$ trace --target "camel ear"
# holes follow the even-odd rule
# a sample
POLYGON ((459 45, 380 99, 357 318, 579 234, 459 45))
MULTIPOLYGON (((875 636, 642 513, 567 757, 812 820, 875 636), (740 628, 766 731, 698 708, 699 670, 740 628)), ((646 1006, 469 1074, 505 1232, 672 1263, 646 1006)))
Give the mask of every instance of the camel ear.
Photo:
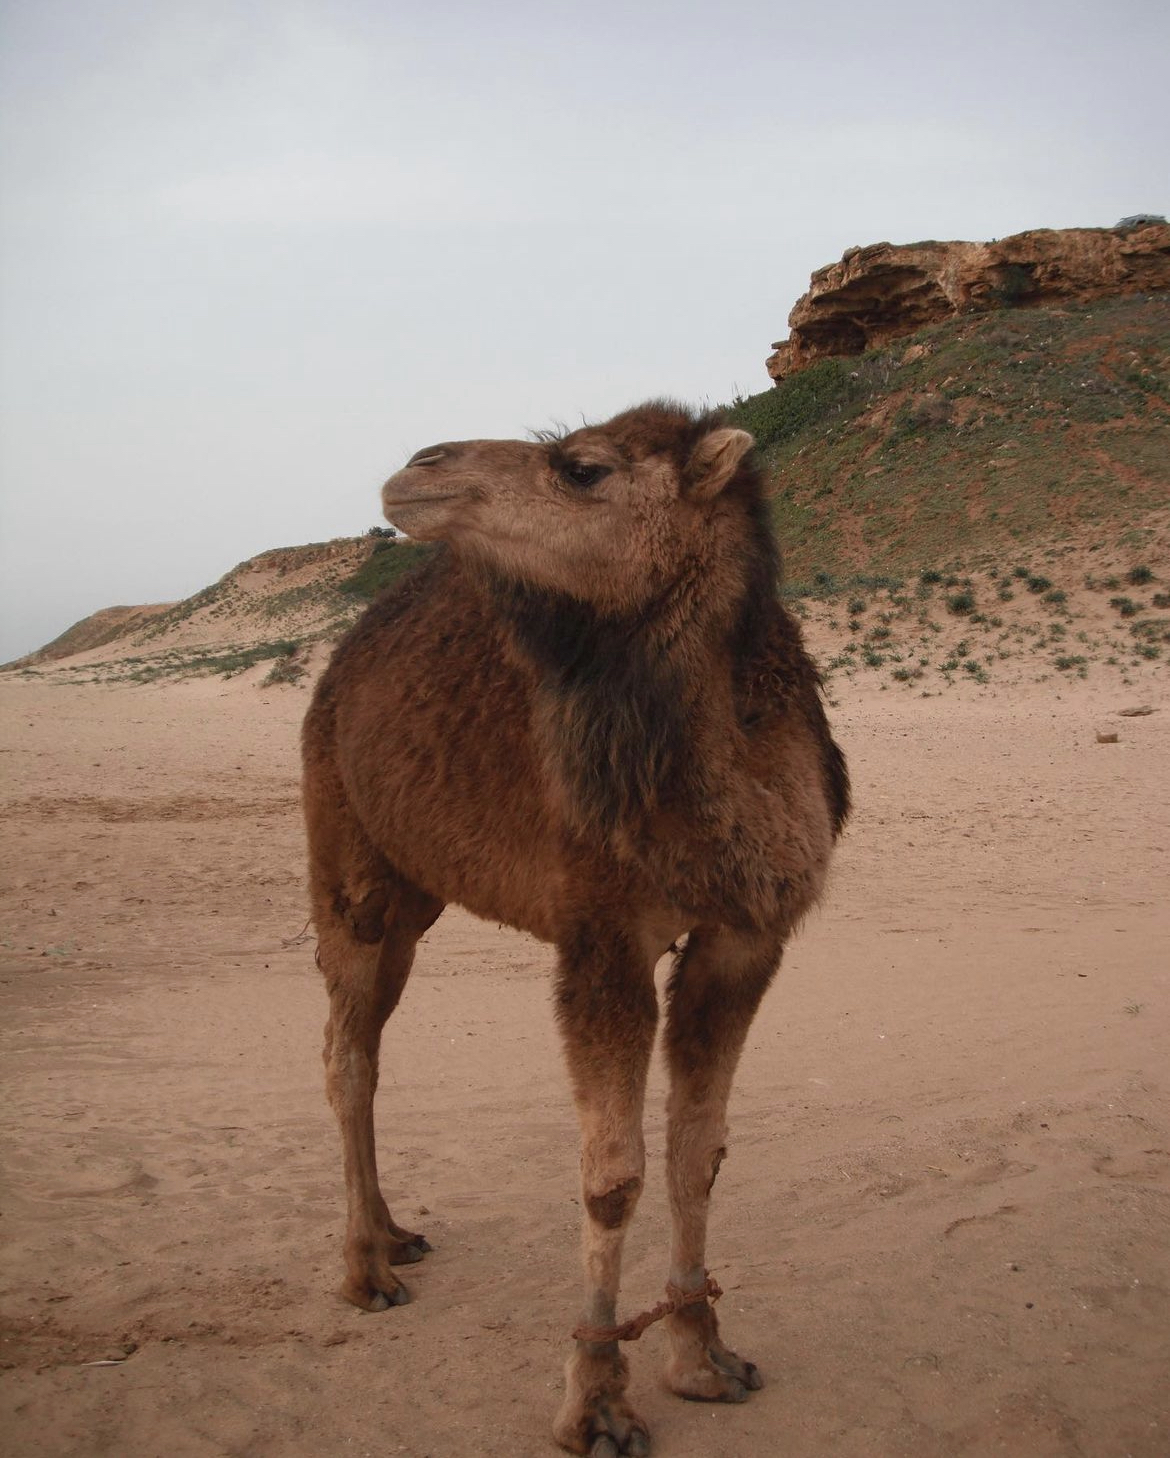
POLYGON ((711 500, 727 486, 736 473, 743 458, 754 445, 754 439, 750 433, 738 428, 722 427, 708 432, 694 449, 687 468, 688 485, 687 494, 693 498, 711 500))

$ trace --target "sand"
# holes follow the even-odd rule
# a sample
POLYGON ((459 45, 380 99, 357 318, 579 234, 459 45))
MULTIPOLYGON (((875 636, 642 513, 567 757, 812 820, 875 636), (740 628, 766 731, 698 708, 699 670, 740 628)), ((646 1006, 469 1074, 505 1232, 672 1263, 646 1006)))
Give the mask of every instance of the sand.
MULTIPOLYGON (((325 1005, 305 925, 295 739, 306 693, 215 680, 138 688, 65 687, 0 681, 4 1189, 0 1443, 19 1455, 430 1455, 545 1455, 577 1300, 576 1132, 549 1006, 549 949, 451 910, 431 930, 388 1036, 378 1114, 385 1190, 398 1217, 425 1230, 437 1249, 407 1273, 413 1304, 371 1317, 338 1300, 342 1208, 338 1140, 323 1094, 319 1048, 325 1005)), ((851 759, 859 801, 826 904, 795 943, 751 1035, 733 1100, 731 1148, 717 1187, 710 1253, 725 1336, 763 1369, 768 1385, 741 1408, 683 1404, 661 1388, 662 1328, 631 1348, 633 1399, 652 1426, 658 1458, 995 1454, 1145 1457, 1170 1451, 1170 876, 1170 695, 1085 683, 919 697, 841 683, 835 721, 851 759), (1117 717, 1145 697, 1155 714, 1117 717)), ((653 1303, 665 1277, 662 1075, 656 1063, 648 1104, 649 1184, 628 1243, 623 1312, 653 1303)))

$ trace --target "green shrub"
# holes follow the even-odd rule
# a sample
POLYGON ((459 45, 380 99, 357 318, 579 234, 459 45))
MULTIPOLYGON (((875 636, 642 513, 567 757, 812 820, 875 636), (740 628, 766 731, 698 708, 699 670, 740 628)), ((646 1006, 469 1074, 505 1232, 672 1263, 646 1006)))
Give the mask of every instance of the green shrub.
POLYGON ((974 594, 968 590, 953 594, 947 598, 947 606, 949 611, 956 615, 966 615, 972 613, 975 607, 975 601, 974 594))
POLYGON ((1146 565, 1136 565, 1126 573, 1126 580, 1132 585, 1143 585, 1153 580, 1154 572, 1146 565))
POLYGON ((370 555, 358 570, 337 584, 339 591, 362 598, 371 599, 406 573, 432 556, 438 550, 435 546, 401 542, 386 537, 376 541, 370 555))
POLYGON ((1115 609, 1123 617, 1131 617, 1137 615, 1140 606, 1130 598, 1122 596, 1109 598, 1109 605, 1115 609))
POLYGON ((822 422, 837 413, 858 394, 859 381, 852 379, 849 364, 839 359, 823 359, 777 383, 774 388, 735 402, 725 413, 728 423, 750 431, 761 450, 789 439, 807 427, 822 422))
POLYGON ((992 289, 993 294, 1004 306, 1015 307, 1021 304, 1032 295, 1035 289, 1035 282, 1031 268, 1023 264, 1009 263, 997 267, 994 271, 997 280, 992 289))
POLYGON ((895 417, 889 444, 895 444, 901 439, 921 431, 927 431, 950 423, 954 414, 954 403, 945 397, 934 394, 921 396, 905 404, 895 417))
POLYGON ((274 661, 271 669, 262 682, 262 688, 297 683, 307 673, 307 667, 298 657, 295 650, 282 655, 274 661))

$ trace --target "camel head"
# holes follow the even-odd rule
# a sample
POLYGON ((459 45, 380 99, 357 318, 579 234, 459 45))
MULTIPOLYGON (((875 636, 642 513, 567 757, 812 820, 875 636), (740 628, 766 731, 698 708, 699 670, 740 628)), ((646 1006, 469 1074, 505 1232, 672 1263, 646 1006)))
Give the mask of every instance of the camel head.
POLYGON ((697 415, 671 402, 653 402, 620 414, 606 423, 532 441, 490 440, 443 442, 420 451, 383 486, 384 515, 415 540, 445 540, 458 556, 500 577, 566 593, 605 612, 635 611, 688 571, 696 571, 719 554, 721 537, 734 536, 745 494, 758 499, 758 479, 747 458, 754 440, 747 432, 724 425, 716 415, 697 415))

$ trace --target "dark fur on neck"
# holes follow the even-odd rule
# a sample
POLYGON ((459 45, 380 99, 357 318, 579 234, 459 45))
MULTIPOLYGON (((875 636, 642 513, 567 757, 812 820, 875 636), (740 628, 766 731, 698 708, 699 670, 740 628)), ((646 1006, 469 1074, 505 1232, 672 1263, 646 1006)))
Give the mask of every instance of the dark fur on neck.
MULTIPOLYGON (((608 616, 562 592, 512 580, 493 581, 493 601, 517 644, 538 669, 547 695, 544 707, 556 739, 555 750, 581 818, 608 830, 639 815, 685 798, 687 777, 692 771, 693 716, 704 685, 688 682, 681 648, 689 630, 702 631, 700 612, 703 572, 699 563, 638 614, 608 616)), ((731 612, 718 614, 729 624, 723 648, 737 692, 751 680, 774 630, 777 616, 778 557, 754 469, 744 471, 742 504, 747 518, 739 599, 731 612)))
POLYGON ((689 736, 683 677, 672 655, 663 652, 644 624, 631 618, 602 616, 591 606, 562 593, 517 582, 498 582, 493 590, 495 601, 516 642, 537 667, 547 696, 545 706, 556 739, 555 750, 581 817, 609 830, 654 803, 683 772, 689 736))

